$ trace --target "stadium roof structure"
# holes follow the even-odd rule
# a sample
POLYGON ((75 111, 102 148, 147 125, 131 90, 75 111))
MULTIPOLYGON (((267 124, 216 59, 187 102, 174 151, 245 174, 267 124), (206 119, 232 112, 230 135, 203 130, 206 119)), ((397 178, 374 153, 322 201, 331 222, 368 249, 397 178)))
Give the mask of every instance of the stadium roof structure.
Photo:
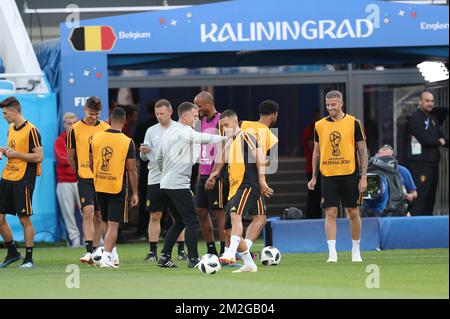
POLYGON ((415 63, 427 58, 444 61, 448 61, 449 13, 448 6, 426 5, 380 1, 352 0, 341 2, 337 8, 335 0, 322 0, 302 2, 295 0, 270 1, 266 0, 238 0, 194 6, 172 10, 131 14, 80 21, 79 24, 68 22, 61 24, 62 94, 62 105, 71 112, 82 104, 86 96, 97 95, 104 101, 108 101, 108 68, 137 68, 272 65, 346 63, 415 63))

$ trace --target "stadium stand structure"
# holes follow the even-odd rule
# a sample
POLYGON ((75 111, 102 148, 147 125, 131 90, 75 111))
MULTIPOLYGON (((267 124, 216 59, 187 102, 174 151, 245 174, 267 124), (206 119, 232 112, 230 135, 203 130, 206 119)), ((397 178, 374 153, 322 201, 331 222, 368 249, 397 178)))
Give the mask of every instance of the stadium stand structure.
POLYGON ((267 175, 268 185, 275 191, 272 197, 266 200, 268 215, 275 216, 281 216, 285 208, 292 207, 296 207, 305 212, 306 210, 307 196, 307 178, 305 168, 305 157, 297 157, 293 158, 279 158, 278 169, 276 173, 267 175))
POLYGON ((16 89, 20 94, 20 89, 25 92, 42 93, 49 93, 50 89, 46 82, 42 76, 42 72, 35 54, 30 40, 27 33, 19 11, 14 0, 4 0, 0 2, 0 43, 3 43, 0 47, 0 56, 3 61, 0 65, 0 80, 2 78, 15 82, 16 89), (1 64, 4 66, 4 72, 1 71, 1 64))
MULTIPOLYGON (((0 77, 3 81, 4 91, 0 88, 0 101, 13 95, 21 102, 23 116, 36 126, 41 134, 44 156, 42 164, 42 175, 37 178, 33 198, 33 222, 35 229, 35 242, 45 241, 49 242, 61 240, 61 229, 57 211, 55 190, 56 186, 54 167, 54 159, 53 144, 58 134, 57 107, 56 94, 52 91, 47 79, 43 73, 37 59, 15 1, 11 0, 1 0, 0 5, 0 51, 0 55, 4 69, 0 71, 0 77)), ((14 216, 6 216, 11 227, 16 241, 23 241, 23 230, 18 218, 14 216)), ((6 146, 8 125, 2 118, 0 122, 0 146, 6 146)), ((0 160, 0 172, 3 171, 6 160, 0 160)))

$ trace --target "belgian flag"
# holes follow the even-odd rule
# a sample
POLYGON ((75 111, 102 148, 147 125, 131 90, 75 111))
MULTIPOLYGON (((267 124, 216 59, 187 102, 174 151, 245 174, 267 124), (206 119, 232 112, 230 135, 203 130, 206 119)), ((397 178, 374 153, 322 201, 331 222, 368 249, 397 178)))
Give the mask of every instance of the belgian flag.
POLYGON ((76 51, 107 51, 112 49, 116 41, 116 37, 113 30, 110 26, 86 26, 80 27, 74 29, 70 37, 70 41, 76 51))

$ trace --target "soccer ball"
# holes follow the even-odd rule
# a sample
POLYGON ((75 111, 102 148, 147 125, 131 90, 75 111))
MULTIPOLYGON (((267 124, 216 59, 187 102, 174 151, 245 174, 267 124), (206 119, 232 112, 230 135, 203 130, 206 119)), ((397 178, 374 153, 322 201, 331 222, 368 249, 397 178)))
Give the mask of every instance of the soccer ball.
POLYGON ((96 265, 99 265, 100 260, 101 260, 104 249, 104 247, 99 247, 93 252, 92 257, 92 259, 96 265))
POLYGON ((205 254, 207 255, 203 255, 198 265, 198 268, 202 273, 207 274, 214 274, 218 272, 221 268, 221 266, 219 260, 217 256, 213 254, 205 254))
POLYGON ((271 246, 268 246, 262 249, 261 253, 260 260, 262 264, 266 266, 277 265, 280 263, 281 259, 281 255, 280 251, 276 248, 271 246))

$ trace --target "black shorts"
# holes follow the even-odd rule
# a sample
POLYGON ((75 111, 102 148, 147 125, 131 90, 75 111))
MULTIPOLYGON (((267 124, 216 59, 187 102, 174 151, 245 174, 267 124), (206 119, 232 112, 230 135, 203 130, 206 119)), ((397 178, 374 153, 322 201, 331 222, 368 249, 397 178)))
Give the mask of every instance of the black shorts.
POLYGON ((103 222, 111 221, 114 222, 119 222, 128 223, 128 191, 126 187, 119 193, 113 194, 98 192, 96 194, 97 201, 99 206, 103 222))
POLYGON ((79 178, 77 184, 80 199, 81 207, 83 208, 87 206, 92 205, 94 206, 94 211, 98 211, 99 209, 97 203, 95 194, 94 181, 93 179, 87 179, 79 178))
POLYGON ((196 202, 196 206, 200 208, 206 208, 214 210, 224 209, 226 205, 229 191, 229 184, 228 179, 218 178, 216 180, 214 188, 212 190, 208 191, 205 190, 205 184, 209 176, 200 176, 200 177, 196 185, 196 196, 195 198, 196 202))
POLYGON ((260 215, 265 215, 266 210, 266 206, 264 198, 258 192, 252 191, 252 188, 248 186, 241 186, 236 193, 230 200, 227 205, 226 214, 225 229, 231 229, 231 213, 235 213, 242 216, 242 218, 247 220, 251 219, 251 216, 260 215))
POLYGON ((13 182, 2 179, 0 181, 0 214, 6 214, 22 216, 30 216, 33 214, 32 207, 32 199, 34 187, 34 184, 27 181, 23 181, 13 182))
POLYGON ((345 208, 354 208, 358 206, 362 205, 362 194, 360 194, 358 188, 359 180, 359 176, 356 172, 355 174, 340 176, 332 176, 328 177, 321 175, 321 190, 322 196, 321 203, 323 208, 335 207, 339 207, 340 201, 342 201, 342 206, 345 208))
POLYGON ((146 206, 145 205, 146 210, 150 212, 150 213, 155 212, 163 212, 167 207, 167 200, 165 200, 165 196, 162 192, 160 188, 160 184, 155 184, 153 185, 148 185, 147 189, 146 206))

